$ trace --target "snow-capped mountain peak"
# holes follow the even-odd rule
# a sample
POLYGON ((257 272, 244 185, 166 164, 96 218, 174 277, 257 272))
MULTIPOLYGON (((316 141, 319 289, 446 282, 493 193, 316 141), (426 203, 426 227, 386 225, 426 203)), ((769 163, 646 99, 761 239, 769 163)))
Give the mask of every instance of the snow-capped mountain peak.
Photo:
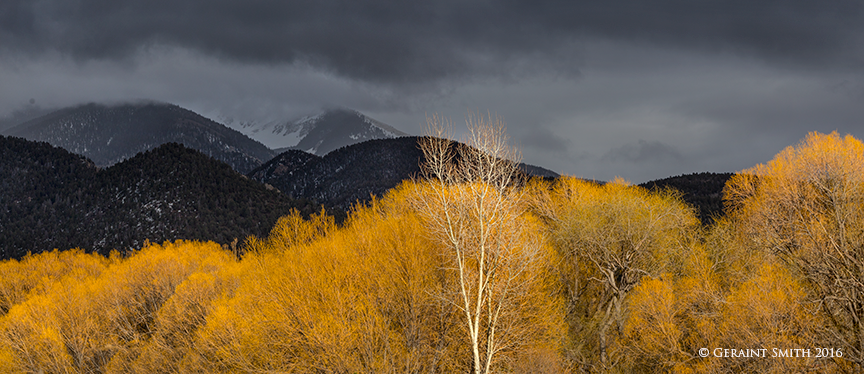
POLYGON ((277 120, 272 117, 262 118, 258 120, 239 120, 232 117, 219 114, 213 117, 226 125, 262 143, 279 153, 292 149, 300 150, 319 155, 323 155, 339 148, 368 140, 396 138, 409 135, 389 125, 351 109, 340 108, 326 110, 315 115, 309 115, 291 120, 277 120))
POLYGON ((373 139, 383 139, 400 137, 408 135, 393 127, 371 118, 357 111, 348 109, 332 109, 313 116, 308 116, 273 126, 272 135, 282 146, 276 150, 297 149, 318 155, 323 155, 333 150, 349 145, 373 139))

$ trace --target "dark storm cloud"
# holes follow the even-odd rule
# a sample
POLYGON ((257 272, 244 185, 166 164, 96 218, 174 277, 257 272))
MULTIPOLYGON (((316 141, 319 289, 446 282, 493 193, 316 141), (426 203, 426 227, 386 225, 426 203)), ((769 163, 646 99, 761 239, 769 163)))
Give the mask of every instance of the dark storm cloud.
POLYGON ((579 62, 578 46, 582 38, 620 39, 668 46, 733 52, 800 66, 863 67, 861 1, 691 1, 497 1, 287 1, 277 0, 223 1, 161 0, 6 0, 0 3, 0 49, 37 54, 55 50, 80 60, 101 59, 125 59, 150 46, 165 45, 191 49, 223 59, 244 62, 309 65, 354 80, 375 83, 399 84, 435 81, 444 78, 497 77, 521 69, 551 69, 574 72, 579 62))
POLYGON ((572 142, 568 139, 563 138, 544 127, 538 127, 536 128, 527 128, 528 132, 524 134, 519 138, 515 139, 520 146, 534 148, 543 152, 560 153, 566 153, 572 142))
POLYGON ((645 163, 675 161, 680 161, 684 158, 676 149, 668 145, 658 141, 646 141, 641 139, 635 143, 631 143, 609 151, 602 158, 603 161, 621 161, 640 164, 645 163))

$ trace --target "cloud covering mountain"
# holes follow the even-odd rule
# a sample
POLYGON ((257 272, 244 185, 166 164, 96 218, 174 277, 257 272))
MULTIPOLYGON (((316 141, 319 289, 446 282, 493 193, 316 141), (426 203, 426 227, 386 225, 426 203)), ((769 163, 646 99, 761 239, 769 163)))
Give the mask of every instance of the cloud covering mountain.
POLYGON ((317 155, 324 155, 338 148, 372 139, 383 139, 399 137, 408 135, 393 127, 369 117, 357 111, 343 108, 325 110, 315 115, 305 116, 298 119, 287 121, 271 121, 262 123, 248 122, 236 122, 232 119, 227 119, 226 123, 233 126, 254 139, 258 140, 280 153, 288 149, 297 149, 317 155))
POLYGON ((148 98, 175 103, 201 113, 216 113, 243 121, 279 120, 317 114, 321 107, 348 106, 412 135, 421 135, 425 115, 438 113, 452 118, 459 125, 467 110, 497 113, 506 119, 515 142, 522 145, 526 161, 588 178, 609 179, 618 174, 635 182, 695 171, 733 171, 761 162, 811 131, 838 131, 862 137, 860 122, 864 115, 864 5, 856 1, 809 2, 769 1, 611 1, 391 2, 379 1, 251 2, 175 0, 104 2, 85 0, 73 2, 9 0, 0 5, 0 114, 19 108, 32 100, 45 107, 61 107, 83 102, 148 98), (664 157, 640 157, 641 150, 665 144, 664 157))
POLYGON ((228 164, 241 173, 250 171, 273 157, 275 153, 263 145, 238 132, 176 105, 154 102, 113 104, 90 104, 61 109, 35 118, 5 130, 3 134, 49 143, 93 160, 97 166, 107 167, 169 142, 182 143, 228 164))

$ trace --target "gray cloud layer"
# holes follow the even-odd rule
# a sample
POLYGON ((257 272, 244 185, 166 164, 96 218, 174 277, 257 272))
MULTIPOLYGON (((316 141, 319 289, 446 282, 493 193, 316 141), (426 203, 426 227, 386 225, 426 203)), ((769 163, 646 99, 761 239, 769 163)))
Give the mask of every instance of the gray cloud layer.
POLYGON ((603 161, 623 161, 633 163, 672 162, 680 161, 684 158, 675 148, 662 142, 656 141, 646 141, 640 138, 637 142, 627 144, 607 152, 603 157, 603 161))
POLYGON ((497 113, 505 118, 514 141, 523 148, 525 161, 565 173, 606 181, 618 175, 635 182, 689 172, 739 170, 766 160, 810 131, 838 131, 864 137, 864 3, 857 1, 710 0, 514 1, 252 0, 248 1, 136 0, 5 0, 0 3, 0 113, 8 112, 35 99, 38 105, 60 106, 89 101, 151 99, 172 102, 213 117, 263 121, 282 120, 334 105, 353 107, 407 132, 419 135, 426 114, 441 113, 460 123, 467 110, 497 113))
POLYGON ((580 1, 387 1, 383 0, 305 1, 258 0, 250 1, 139 0, 126 1, 6 0, 0 4, 0 43, 4 48, 36 54, 55 50, 80 60, 129 58, 142 48, 154 45, 179 46, 237 62, 308 64, 354 80, 381 83, 429 82, 440 79, 504 74, 520 67, 529 68, 536 64, 564 71, 578 66, 580 55, 577 47, 581 38, 606 38, 712 51, 732 51, 784 64, 846 68, 860 68, 864 62, 861 45, 864 26, 861 1, 694 1, 690 0, 668 1, 615 0, 598 2, 580 1))

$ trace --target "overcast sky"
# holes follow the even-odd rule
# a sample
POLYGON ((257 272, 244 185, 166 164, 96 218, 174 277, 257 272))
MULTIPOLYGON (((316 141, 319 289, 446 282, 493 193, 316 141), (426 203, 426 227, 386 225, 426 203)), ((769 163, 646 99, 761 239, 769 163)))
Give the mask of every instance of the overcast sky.
POLYGON ((430 1, 136 0, 3 0, 0 4, 0 114, 20 108, 31 100, 45 108, 88 102, 151 99, 174 103, 209 116, 259 121, 292 118, 334 106, 351 107, 410 134, 421 134, 426 114, 439 113, 461 125, 468 110, 495 113, 505 118, 511 138, 523 150, 524 160, 565 174, 604 180, 620 176, 634 183, 686 173, 736 171, 767 161, 784 147, 794 144, 811 131, 848 133, 864 139, 864 3, 857 1, 720 1, 708 0, 654 1, 632 0, 577 1, 430 1))

